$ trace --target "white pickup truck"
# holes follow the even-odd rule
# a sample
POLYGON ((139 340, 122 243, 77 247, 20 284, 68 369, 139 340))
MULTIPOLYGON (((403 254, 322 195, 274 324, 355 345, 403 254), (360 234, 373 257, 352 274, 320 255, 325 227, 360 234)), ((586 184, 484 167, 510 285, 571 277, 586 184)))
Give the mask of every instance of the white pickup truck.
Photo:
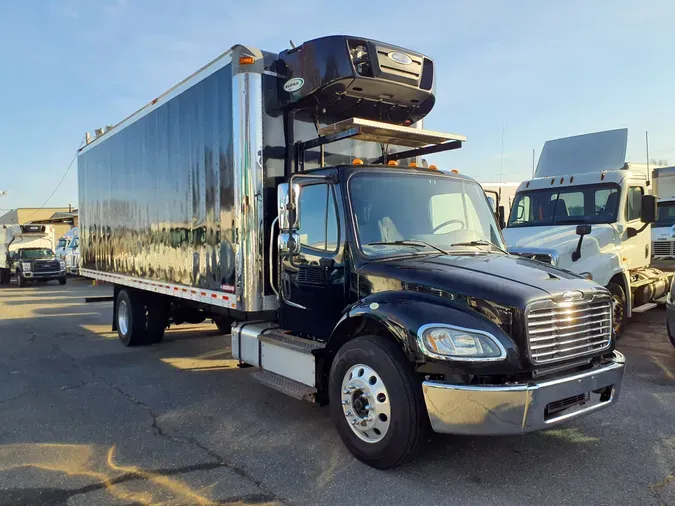
POLYGON ((503 231, 510 252, 554 265, 595 281, 609 289, 614 299, 613 328, 619 336, 632 312, 640 312, 653 308, 666 294, 670 286, 671 275, 650 267, 652 255, 650 226, 656 219, 656 197, 650 194, 649 172, 646 165, 625 163, 627 131, 623 129, 546 141, 533 179, 522 182, 516 194, 507 226, 503 231))

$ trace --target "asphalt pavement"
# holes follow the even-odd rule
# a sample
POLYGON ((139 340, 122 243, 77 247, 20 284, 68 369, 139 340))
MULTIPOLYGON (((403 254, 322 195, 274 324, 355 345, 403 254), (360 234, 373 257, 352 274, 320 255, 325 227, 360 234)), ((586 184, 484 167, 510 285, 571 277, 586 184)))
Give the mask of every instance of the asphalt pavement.
POLYGON ((421 456, 407 467, 379 472, 356 461, 343 447, 324 408, 292 399, 253 381, 231 358, 229 337, 220 336, 213 324, 172 327, 162 344, 138 348, 124 348, 110 329, 112 302, 84 303, 84 297, 112 295, 112 288, 71 279, 65 287, 52 283, 19 289, 14 285, 0 288, 0 505, 73 505, 192 504, 389 505, 675 505, 675 350, 666 337, 663 308, 636 316, 618 346, 627 357, 627 374, 621 399, 614 408, 598 412, 562 428, 518 437, 483 438, 432 436, 421 456))

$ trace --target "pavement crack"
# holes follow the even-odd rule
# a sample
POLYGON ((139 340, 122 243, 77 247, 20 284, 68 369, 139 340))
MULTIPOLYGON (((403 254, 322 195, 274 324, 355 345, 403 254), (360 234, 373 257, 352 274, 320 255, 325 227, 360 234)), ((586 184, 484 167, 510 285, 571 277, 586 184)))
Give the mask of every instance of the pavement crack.
POLYGON ((244 469, 229 462, 222 456, 203 444, 193 437, 173 434, 164 429, 159 422, 159 415, 155 413, 151 406, 141 400, 136 398, 120 386, 112 382, 80 363, 73 357, 67 353, 59 346, 54 343, 54 347, 63 355, 69 358, 73 366, 86 372, 94 378, 117 392, 125 399, 146 411, 149 415, 151 419, 151 428, 156 435, 175 443, 190 445, 200 450, 213 459, 218 466, 226 467, 231 470, 239 476, 245 479, 262 491, 261 497, 266 497, 268 502, 272 500, 285 505, 292 504, 287 500, 278 496, 274 493, 266 488, 261 481, 256 479, 252 476, 244 469))
POLYGON ((0 405, 6 403, 14 401, 38 397, 55 393, 62 391, 67 391, 91 385, 97 382, 88 382, 80 381, 79 383, 71 385, 66 385, 58 388, 50 389, 44 391, 32 392, 20 394, 10 398, 0 400, 0 405))
POLYGON ((657 483, 648 485, 648 488, 655 497, 659 502, 659 506, 667 506, 667 504, 661 495, 661 490, 665 488, 671 481, 675 480, 675 472, 666 475, 663 480, 657 483))

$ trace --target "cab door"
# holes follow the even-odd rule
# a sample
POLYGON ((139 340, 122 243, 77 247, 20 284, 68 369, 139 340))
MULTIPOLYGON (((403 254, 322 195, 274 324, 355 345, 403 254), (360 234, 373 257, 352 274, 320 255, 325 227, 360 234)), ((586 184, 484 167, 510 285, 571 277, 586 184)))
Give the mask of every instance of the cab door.
POLYGON ((346 294, 345 269, 343 260, 344 224, 343 214, 340 209, 339 186, 325 180, 301 182, 298 203, 299 226, 297 232, 301 245, 298 254, 281 260, 280 287, 282 298, 280 310, 281 327, 298 335, 327 338, 339 319, 346 302, 346 294))
POLYGON ((623 250, 622 254, 629 269, 633 269, 648 266, 651 261, 651 234, 646 230, 634 236, 634 231, 640 230, 644 225, 641 220, 642 210, 642 196, 646 194, 645 187, 639 182, 628 183, 626 191, 626 197, 624 209, 624 223, 625 225, 621 231, 622 235, 623 250))

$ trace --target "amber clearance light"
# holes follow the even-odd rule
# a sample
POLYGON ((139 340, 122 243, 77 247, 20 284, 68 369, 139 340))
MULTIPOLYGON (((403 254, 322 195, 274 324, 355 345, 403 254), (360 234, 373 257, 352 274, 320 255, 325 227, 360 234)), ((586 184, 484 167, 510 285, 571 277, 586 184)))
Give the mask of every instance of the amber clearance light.
POLYGON ((244 65, 252 64, 255 63, 255 59, 253 57, 249 56, 243 56, 239 58, 239 64, 244 65))

